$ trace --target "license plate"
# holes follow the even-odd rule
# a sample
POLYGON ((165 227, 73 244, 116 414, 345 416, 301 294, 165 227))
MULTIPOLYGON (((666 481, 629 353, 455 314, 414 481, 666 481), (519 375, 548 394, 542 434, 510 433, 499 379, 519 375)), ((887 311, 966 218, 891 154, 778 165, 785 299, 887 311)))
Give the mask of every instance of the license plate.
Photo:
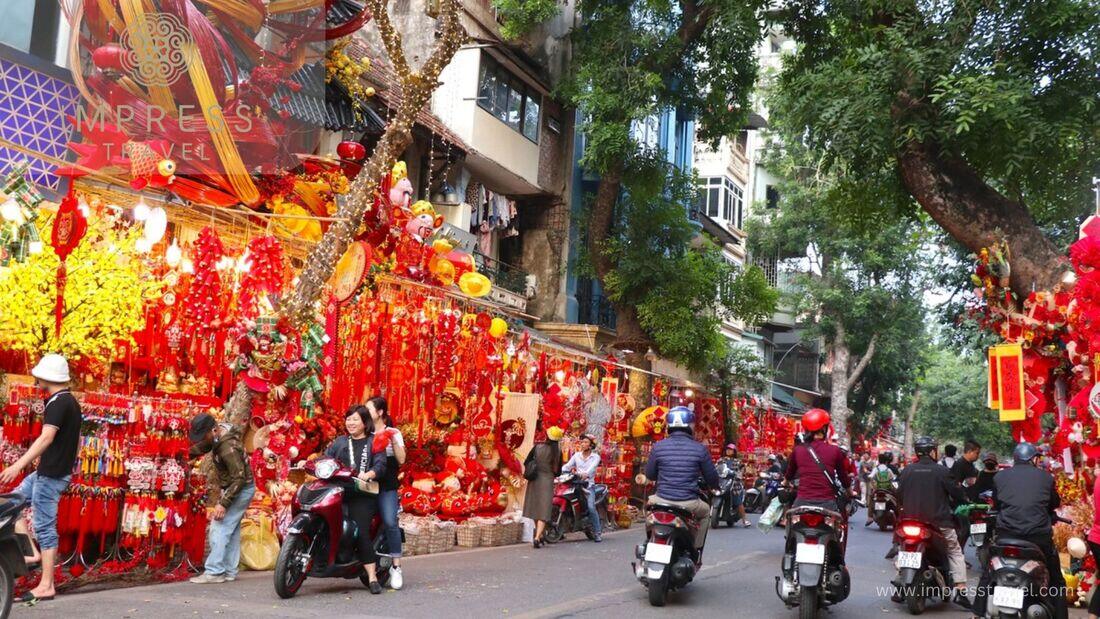
POLYGON ((987 532, 987 523, 976 523, 970 525, 970 534, 983 534, 987 532))
POLYGON ((645 555, 645 561, 664 564, 670 563, 673 548, 671 545, 652 543, 648 543, 645 555))
POLYGON ((875 502, 874 505, 874 509, 877 510, 881 511, 886 509, 886 503, 884 502, 875 502))
POLYGON ((922 562, 922 553, 918 552, 909 552, 903 551, 898 553, 896 561, 896 567, 899 569, 907 568, 920 569, 922 562))
POLYGON ((1019 610, 1023 608, 1024 602, 1025 590, 1021 588, 997 586, 995 586, 993 593, 993 604, 999 607, 1015 609, 1019 610))
POLYGON ((815 544, 798 543, 796 549, 796 555, 795 559, 797 563, 820 564, 824 564, 825 545, 815 544))

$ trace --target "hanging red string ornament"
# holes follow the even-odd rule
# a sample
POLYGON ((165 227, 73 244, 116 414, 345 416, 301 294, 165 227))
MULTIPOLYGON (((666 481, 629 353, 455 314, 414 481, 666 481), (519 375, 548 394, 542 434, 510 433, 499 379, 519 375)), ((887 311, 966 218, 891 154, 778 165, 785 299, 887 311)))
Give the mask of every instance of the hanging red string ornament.
POLYGON ((61 202, 52 228, 51 245, 60 261, 56 271, 55 336, 60 337, 61 329, 64 315, 64 291, 67 280, 66 260, 82 239, 87 231, 87 222, 79 208, 72 183, 68 192, 61 202))
POLYGON ((183 304, 183 315, 194 329, 213 331, 217 329, 223 317, 223 287, 221 277, 216 266, 225 254, 225 249, 216 231, 210 227, 204 227, 194 244, 194 273, 189 290, 183 304))
POLYGON ((244 318, 255 318, 258 313, 258 302, 261 294, 279 295, 282 291, 285 283, 285 267, 283 250, 277 238, 272 236, 254 238, 247 246, 247 260, 250 265, 240 279, 241 291, 239 301, 240 316, 244 318))

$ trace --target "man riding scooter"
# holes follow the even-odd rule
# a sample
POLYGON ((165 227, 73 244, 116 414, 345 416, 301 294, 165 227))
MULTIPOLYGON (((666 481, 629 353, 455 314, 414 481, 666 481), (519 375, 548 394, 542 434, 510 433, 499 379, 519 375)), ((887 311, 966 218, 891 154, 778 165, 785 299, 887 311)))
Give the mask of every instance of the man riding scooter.
MULTIPOLYGON (((1045 589, 1055 613, 1054 619, 1067 619, 1068 613, 1065 592, 1065 583, 1058 554, 1052 541, 1054 511, 1061 505, 1053 475, 1035 466, 1040 454, 1032 443, 1022 442, 1017 445, 1013 452, 1014 466, 997 473, 993 480, 994 508, 997 512, 996 533, 997 539, 1010 539, 1033 544, 1042 551, 1049 575, 1049 583, 1045 589)), ((986 597, 992 577, 992 570, 985 570, 980 581, 974 607, 975 616, 984 616, 986 609, 986 597)))
MULTIPOLYGON (((961 488, 953 481, 947 468, 936 462, 938 445, 934 439, 923 435, 914 441, 914 451, 918 458, 917 462, 906 467, 899 476, 898 489, 902 518, 916 520, 937 527, 944 541, 945 549, 948 556, 951 575, 955 588, 953 601, 964 608, 969 608, 970 604, 965 595, 967 583, 965 558, 957 536, 952 506, 966 504, 967 500, 961 488)), ((899 600, 895 592, 895 602, 899 600)))
POLYGON ((671 408, 666 417, 668 437, 654 444, 645 468, 645 477, 656 482, 655 492, 648 500, 649 505, 666 504, 689 510, 700 523, 695 542, 695 550, 701 555, 710 521, 711 506, 699 497, 699 477, 703 478, 708 488, 715 490, 719 488, 720 482, 716 469, 705 446, 693 439, 694 414, 688 407, 679 406, 671 408))

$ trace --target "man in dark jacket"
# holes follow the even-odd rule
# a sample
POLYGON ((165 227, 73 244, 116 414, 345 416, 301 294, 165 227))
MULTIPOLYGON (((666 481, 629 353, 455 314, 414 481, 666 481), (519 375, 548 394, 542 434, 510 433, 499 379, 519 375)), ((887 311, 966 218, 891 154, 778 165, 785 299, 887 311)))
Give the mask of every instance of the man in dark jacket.
POLYGON ((645 470, 645 477, 656 482, 655 494, 649 498, 649 504, 662 503, 690 510, 701 523, 694 543, 697 549, 703 548, 709 526, 711 506, 699 497, 698 479, 702 476, 709 488, 719 489, 719 477, 708 450, 692 437, 693 412, 688 408, 680 406, 670 410, 666 418, 669 436, 653 446, 645 470))
POLYGON ((240 554, 241 521, 256 491, 247 457, 242 444, 239 430, 228 423, 218 424, 210 414, 200 414, 192 419, 189 435, 192 446, 192 455, 210 452, 213 468, 213 481, 221 491, 219 501, 211 511, 208 531, 209 551, 204 568, 204 573, 191 579, 195 584, 210 584, 236 580, 240 554))
POLYGON ((965 608, 970 607, 965 595, 967 583, 965 558, 955 528, 955 522, 952 506, 967 503, 966 498, 960 486, 954 482, 947 468, 936 462, 938 447, 934 439, 923 435, 914 442, 914 450, 918 458, 917 462, 905 468, 899 477, 898 490, 902 518, 912 518, 936 527, 943 539, 948 554, 951 573, 956 589, 954 601, 965 608))
MULTIPOLYGON (((994 478, 993 498, 997 513, 997 538, 1010 538, 1030 542, 1038 546, 1044 554, 1049 575, 1048 593, 1055 611, 1055 619, 1066 619, 1068 615, 1065 593, 1065 583, 1058 555, 1052 540, 1054 510, 1060 506, 1060 499, 1052 475, 1036 466, 1039 453, 1033 444, 1024 442, 1017 445, 1014 451, 1014 466, 999 472, 994 478)), ((986 570, 979 584, 975 608, 975 614, 984 615, 986 590, 989 585, 990 570, 986 570)))

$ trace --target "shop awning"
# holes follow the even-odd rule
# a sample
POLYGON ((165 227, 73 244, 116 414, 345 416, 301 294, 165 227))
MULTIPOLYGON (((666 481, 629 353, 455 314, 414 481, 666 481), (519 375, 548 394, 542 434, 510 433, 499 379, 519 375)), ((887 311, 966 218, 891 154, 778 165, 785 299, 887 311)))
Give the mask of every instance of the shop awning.
POLYGON ((807 405, 796 398, 789 392, 778 385, 772 384, 771 397, 779 404, 793 411, 802 411, 806 409, 807 405))

